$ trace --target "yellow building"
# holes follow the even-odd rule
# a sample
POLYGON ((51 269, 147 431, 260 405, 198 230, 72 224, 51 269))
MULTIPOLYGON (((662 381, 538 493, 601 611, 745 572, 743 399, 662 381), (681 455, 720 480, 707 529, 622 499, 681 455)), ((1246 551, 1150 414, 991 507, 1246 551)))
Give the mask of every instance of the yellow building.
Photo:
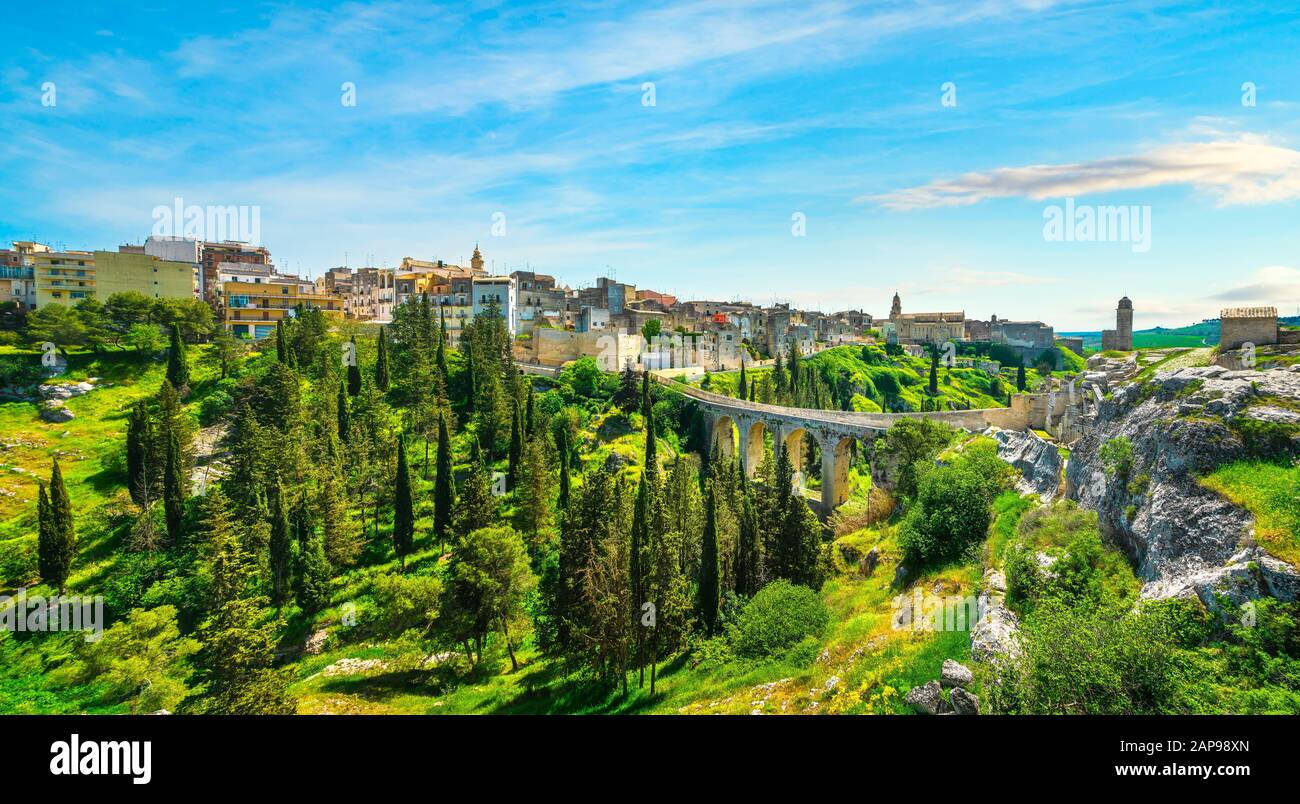
POLYGON ((103 302, 116 292, 135 291, 152 298, 194 298, 195 274, 193 263, 169 262, 146 254, 102 251, 86 252, 82 251, 52 252, 31 254, 36 284, 36 304, 38 308, 49 303, 74 304, 84 298, 93 297, 103 302))
POLYGON ((103 302, 116 292, 136 291, 152 298, 195 298, 196 280, 194 263, 166 261, 147 254, 99 251, 94 254, 98 298, 103 302))
POLYGON ((300 304, 308 308, 320 308, 329 317, 342 318, 344 314, 344 299, 340 296, 317 292, 311 283, 273 281, 266 283, 230 281, 223 283, 221 296, 224 326, 236 336, 260 339, 274 335, 278 322, 288 315, 300 304))
POLYGON ((36 308, 52 303, 74 304, 84 298, 96 296, 95 256, 92 252, 76 251, 64 252, 51 251, 32 254, 32 258, 36 288, 36 308))

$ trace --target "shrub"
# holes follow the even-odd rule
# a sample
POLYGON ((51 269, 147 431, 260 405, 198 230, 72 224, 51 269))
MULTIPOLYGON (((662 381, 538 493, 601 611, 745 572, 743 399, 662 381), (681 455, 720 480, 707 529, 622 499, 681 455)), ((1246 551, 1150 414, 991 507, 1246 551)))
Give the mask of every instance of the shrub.
POLYGON ((441 607, 443 584, 439 578, 431 576, 389 574, 380 576, 374 582, 373 595, 377 611, 376 628, 381 635, 396 636, 409 629, 426 629, 436 619, 441 607))
POLYGON ((819 595, 809 588, 792 584, 784 580, 777 580, 762 588, 744 608, 735 625, 729 632, 729 639, 736 654, 748 658, 768 658, 789 650, 808 637, 819 638, 829 623, 829 614, 819 595))
POLYGON ((1049 600, 1023 621, 1019 636, 1020 655, 991 665, 995 683, 986 684, 991 710, 1001 713, 1077 714, 1187 713, 1196 707, 1187 694, 1189 665, 1197 657, 1180 648, 1181 636, 1189 631, 1189 621, 1199 617, 1197 601, 1175 600, 1145 604, 1135 612, 1091 605, 1072 606, 1060 600, 1049 600))
POLYGON ((1118 436, 1104 443, 1099 451, 1099 456, 1108 473, 1125 480, 1132 466, 1132 445, 1129 439, 1123 436, 1118 436))

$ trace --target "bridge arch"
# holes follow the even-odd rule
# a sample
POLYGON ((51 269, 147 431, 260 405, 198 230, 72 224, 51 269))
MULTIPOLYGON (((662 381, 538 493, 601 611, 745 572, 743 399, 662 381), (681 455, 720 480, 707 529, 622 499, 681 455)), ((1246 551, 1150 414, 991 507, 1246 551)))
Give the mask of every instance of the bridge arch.
POLYGON ((757 473, 758 469, 765 457, 765 441, 771 427, 761 419, 753 419, 742 422, 740 429, 741 435, 743 467, 746 477, 752 479, 757 473))
POLYGON ((822 468, 821 475, 822 507, 824 515, 829 516, 832 511, 847 500, 849 495, 849 471, 852 463, 854 447, 857 439, 851 435, 828 433, 820 438, 822 468))
POLYGON ((710 450, 717 449, 725 456, 734 459, 737 453, 735 431, 735 421, 731 416, 724 414, 718 414, 714 420, 710 442, 710 450))

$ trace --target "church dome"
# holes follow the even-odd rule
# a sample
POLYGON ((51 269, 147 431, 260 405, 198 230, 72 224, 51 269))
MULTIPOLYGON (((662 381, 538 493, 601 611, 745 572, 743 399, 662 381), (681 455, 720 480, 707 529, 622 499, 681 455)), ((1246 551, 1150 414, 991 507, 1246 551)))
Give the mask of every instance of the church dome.
POLYGON ((1126 296, 1119 301, 1118 306, 1119 309, 1134 309, 1131 300, 1126 296))

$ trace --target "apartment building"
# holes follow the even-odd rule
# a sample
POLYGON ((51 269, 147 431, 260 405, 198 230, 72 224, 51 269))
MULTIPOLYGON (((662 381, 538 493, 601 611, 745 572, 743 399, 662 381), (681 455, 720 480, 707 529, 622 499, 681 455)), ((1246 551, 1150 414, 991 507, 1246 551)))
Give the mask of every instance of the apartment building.
POLYGON ((220 302, 223 292, 223 286, 219 279, 218 273, 221 263, 270 264, 270 254, 267 248, 237 241, 223 241, 221 242, 202 242, 200 250, 200 258, 199 291, 202 297, 214 306, 220 302))
POLYGON ((268 281, 227 281, 222 284, 221 305, 224 326, 238 337, 257 339, 273 336, 280 321, 287 317, 292 317, 298 305, 320 309, 329 317, 343 318, 343 299, 335 295, 317 292, 315 284, 292 276, 275 275, 268 281))

